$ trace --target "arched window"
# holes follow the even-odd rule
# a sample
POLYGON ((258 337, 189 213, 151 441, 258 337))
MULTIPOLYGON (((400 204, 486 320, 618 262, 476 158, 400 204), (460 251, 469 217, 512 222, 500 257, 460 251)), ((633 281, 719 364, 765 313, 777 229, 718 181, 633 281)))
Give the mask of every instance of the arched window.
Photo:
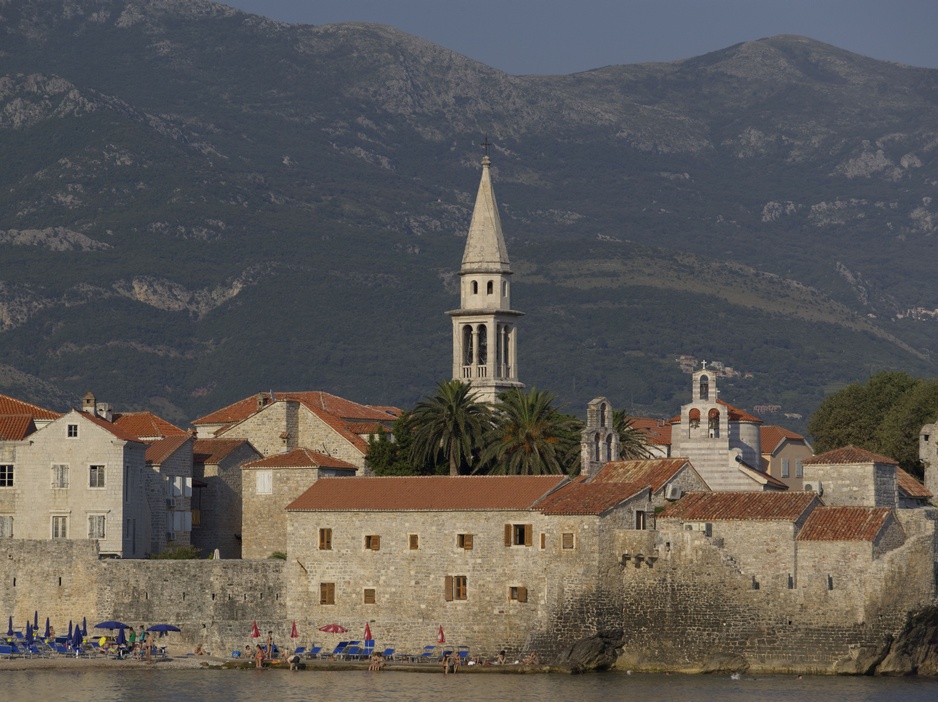
POLYGON ((705 375, 701 375, 699 383, 699 396, 701 400, 709 400, 709 377, 705 375))
POLYGON ((471 325, 465 325, 463 328, 462 340, 463 350, 463 365, 472 365, 474 360, 473 347, 473 330, 471 325))
POLYGON ((507 297, 508 293, 508 283, 507 281, 503 281, 502 288, 502 295, 503 297, 507 297))
POLYGON ((709 410, 708 417, 708 433, 711 438, 715 438, 719 436, 720 416, 720 412, 716 408, 709 410))
POLYGON ((476 281, 472 281, 471 286, 472 290, 472 294, 478 294, 478 282, 476 281))
POLYGON ((599 425, 604 428, 606 427, 606 404, 601 402, 600 409, 599 425))
POLYGON ((606 461, 613 461, 613 438, 612 434, 608 434, 606 438, 606 461))
POLYGON ((696 408, 692 408, 689 413, 689 424, 690 428, 694 429, 699 427, 700 423, 700 410, 696 408))
POLYGON ((493 280, 492 282, 491 280, 487 282, 487 294, 489 295, 493 294, 494 290, 493 285, 493 280))
POLYGON ((594 436, 594 450, 593 452, 594 460, 599 461, 600 459, 600 451, 601 443, 600 434, 596 433, 594 436))
POLYGON ((479 365, 487 365, 487 328, 484 324, 478 326, 478 342, 479 348, 478 361, 479 365))

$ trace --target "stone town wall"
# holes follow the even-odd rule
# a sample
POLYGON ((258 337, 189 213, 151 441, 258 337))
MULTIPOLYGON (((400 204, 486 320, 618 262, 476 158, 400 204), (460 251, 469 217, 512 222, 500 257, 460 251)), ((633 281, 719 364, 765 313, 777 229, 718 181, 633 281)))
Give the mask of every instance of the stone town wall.
POLYGON ((273 552, 287 552, 287 529, 288 515, 284 508, 314 484, 318 476, 318 468, 249 468, 243 469, 242 542, 242 557, 246 559, 267 559, 273 552), (259 494, 257 475, 265 471, 271 473, 270 494, 259 494))
MULTIPOLYGON (((37 610, 42 627, 47 616, 59 634, 66 632, 68 623, 86 618, 89 628, 103 619, 116 619, 135 626, 170 622, 183 630, 171 640, 192 645, 201 641, 211 652, 227 652, 250 643, 251 624, 256 620, 261 631, 273 630, 276 641, 287 641, 293 619, 288 617, 284 592, 284 561, 98 559, 97 543, 90 541, 33 541, 6 539, 0 541, 0 610, 21 629, 37 610)), ((302 641, 309 641, 312 632, 305 631, 302 641)))

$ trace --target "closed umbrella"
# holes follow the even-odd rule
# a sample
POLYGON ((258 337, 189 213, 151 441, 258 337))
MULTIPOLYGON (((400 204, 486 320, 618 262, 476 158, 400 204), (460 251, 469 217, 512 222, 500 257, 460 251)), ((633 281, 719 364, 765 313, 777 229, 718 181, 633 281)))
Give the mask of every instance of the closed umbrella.
POLYGON ((297 638, 300 636, 299 635, 295 620, 293 620, 292 627, 290 635, 291 638, 297 638))
POLYGON ((82 636, 87 636, 87 626, 86 619, 87 618, 83 617, 82 622, 82 628, 81 626, 82 632, 82 636))
POLYGON ((73 648, 76 652, 76 657, 80 651, 83 639, 80 627, 76 623, 74 630, 71 643, 73 648))
POLYGON ((44 635, 43 636, 44 639, 49 639, 50 635, 50 621, 48 617, 46 619, 44 635))
POLYGON ((12 618, 12 614, 9 618, 9 622, 7 635, 11 637, 14 635, 13 625, 12 618))
POLYGON ((439 644, 445 644, 446 642, 444 631, 441 624, 438 631, 437 640, 439 644))
POLYGON ((33 627, 34 631, 39 629, 38 628, 38 611, 37 609, 34 613, 33 627))
POLYGON ((125 629, 123 627, 118 629, 118 632, 115 643, 119 646, 125 646, 127 642, 125 633, 125 629))
POLYGON ((69 620, 68 634, 67 635, 70 641, 72 639, 73 635, 73 625, 72 620, 69 620))
POLYGON ((363 637, 365 641, 373 641, 373 637, 370 628, 370 624, 366 621, 366 626, 364 632, 364 637, 363 637))
POLYGON ((33 645, 33 628, 31 622, 27 621, 25 636, 25 642, 27 646, 33 645))
POLYGON ((256 620, 254 620, 252 626, 251 636, 252 638, 256 638, 260 637, 260 633, 257 624, 256 620))

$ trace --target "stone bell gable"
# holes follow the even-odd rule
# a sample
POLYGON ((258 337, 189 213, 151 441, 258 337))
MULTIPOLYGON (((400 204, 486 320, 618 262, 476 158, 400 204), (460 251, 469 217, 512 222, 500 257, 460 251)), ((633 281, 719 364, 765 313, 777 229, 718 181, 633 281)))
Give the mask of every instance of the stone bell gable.
POLYGON ((614 428, 613 415, 613 408, 610 402, 604 397, 597 397, 587 404, 587 416, 584 428, 581 433, 581 475, 588 476, 596 475, 605 463, 618 460, 620 456, 620 437, 614 428))

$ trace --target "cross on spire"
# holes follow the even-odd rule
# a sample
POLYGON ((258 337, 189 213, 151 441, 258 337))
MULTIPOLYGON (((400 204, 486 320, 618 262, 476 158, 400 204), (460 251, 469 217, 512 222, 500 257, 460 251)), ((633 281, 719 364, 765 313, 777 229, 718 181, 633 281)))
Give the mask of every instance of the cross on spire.
POLYGON ((491 144, 488 139, 486 134, 484 140, 479 145, 483 147, 485 156, 488 156, 488 151, 491 144))

